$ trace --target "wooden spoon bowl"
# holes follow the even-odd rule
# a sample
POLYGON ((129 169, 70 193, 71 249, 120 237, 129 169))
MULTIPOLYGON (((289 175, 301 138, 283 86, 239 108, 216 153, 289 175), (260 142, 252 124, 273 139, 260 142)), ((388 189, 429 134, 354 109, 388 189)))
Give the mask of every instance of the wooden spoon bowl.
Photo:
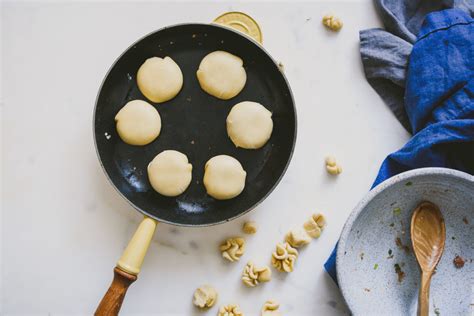
POLYGON ((437 265, 441 258, 445 247, 446 231, 444 219, 440 209, 434 204, 430 202, 423 202, 417 206, 412 216, 411 223, 411 237, 413 249, 418 263, 421 270, 421 282, 418 300, 418 315, 423 316, 427 316, 429 312, 429 292, 431 279, 437 265))

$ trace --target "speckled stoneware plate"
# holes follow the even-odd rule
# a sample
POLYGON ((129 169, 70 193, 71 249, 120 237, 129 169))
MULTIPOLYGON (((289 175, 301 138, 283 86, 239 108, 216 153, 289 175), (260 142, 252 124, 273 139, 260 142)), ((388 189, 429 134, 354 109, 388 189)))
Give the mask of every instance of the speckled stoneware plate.
POLYGON ((354 315, 416 315, 418 291, 420 275, 419 268, 412 250, 410 235, 410 221, 413 210, 422 201, 431 201, 440 207, 446 223, 446 248, 431 282, 430 301, 430 315, 473 315, 474 309, 474 177, 466 173, 444 168, 424 168, 402 173, 384 182, 368 193, 351 214, 345 225, 340 238, 337 254, 337 276, 340 288, 347 304, 354 315), (461 256, 465 261, 463 268, 457 268, 453 262, 455 256, 461 256))

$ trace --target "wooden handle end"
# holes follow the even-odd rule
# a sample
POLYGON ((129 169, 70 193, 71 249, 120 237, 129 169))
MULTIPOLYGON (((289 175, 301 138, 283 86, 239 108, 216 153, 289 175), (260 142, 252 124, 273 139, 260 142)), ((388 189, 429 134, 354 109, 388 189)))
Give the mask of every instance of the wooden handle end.
POLYGON ((137 276, 126 272, 116 267, 114 270, 114 277, 112 283, 100 303, 96 310, 94 315, 101 316, 118 315, 123 301, 128 288, 137 278, 137 276))

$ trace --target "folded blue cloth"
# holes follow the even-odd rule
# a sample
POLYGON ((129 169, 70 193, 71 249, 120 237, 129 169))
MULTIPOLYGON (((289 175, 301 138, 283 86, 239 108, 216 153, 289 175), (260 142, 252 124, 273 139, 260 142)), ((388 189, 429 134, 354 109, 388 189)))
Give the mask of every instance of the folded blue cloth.
POLYGON ((386 29, 377 28, 360 31, 360 51, 366 77, 371 86, 375 89, 389 107, 400 122, 408 131, 412 132, 404 101, 406 74, 408 59, 426 16, 432 12, 453 8, 459 8, 474 16, 474 1, 467 0, 374 0, 375 7, 386 29))
MULTIPOLYGON (((385 100, 394 100, 394 96, 404 95, 404 111, 399 109, 395 101, 388 104, 403 124, 404 117, 409 120, 404 124, 413 134, 411 140, 401 149, 386 158, 372 187, 397 174, 412 169, 424 167, 446 167, 460 170, 474 174, 474 19, 466 11, 459 9, 448 9, 429 13, 424 19, 412 48, 408 64, 405 72, 401 55, 410 50, 409 44, 402 44, 414 40, 407 35, 402 39, 395 36, 383 45, 379 42, 369 46, 372 36, 361 35, 361 52, 368 80, 384 78, 376 86, 371 82, 377 92, 383 91, 381 95, 385 100), (364 50, 370 52, 371 56, 384 56, 382 48, 388 49, 389 54, 398 56, 396 62, 390 63, 391 58, 382 58, 388 66, 382 70, 376 67, 371 70, 367 68, 367 60, 364 61, 364 50), (394 85, 398 86, 396 90, 391 90, 394 85)), ((336 247, 325 265, 325 269, 336 282, 336 247)), ((412 21, 409 17, 402 20, 409 24, 421 17, 414 15, 412 21)), ((406 10, 396 12, 392 15, 388 15, 391 19, 398 14, 406 14, 406 10)), ((377 0, 380 6, 387 1, 377 0)), ((439 2, 431 0, 426 2, 431 4, 439 2)), ((369 67, 375 65, 369 62, 369 67)), ((397 30, 401 31, 400 25, 397 30)))

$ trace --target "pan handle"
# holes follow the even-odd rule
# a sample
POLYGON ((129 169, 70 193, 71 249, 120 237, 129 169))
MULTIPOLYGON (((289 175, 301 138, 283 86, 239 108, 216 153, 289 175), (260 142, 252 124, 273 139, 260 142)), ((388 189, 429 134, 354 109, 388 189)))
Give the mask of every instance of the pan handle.
POLYGON ((118 315, 128 287, 136 280, 141 268, 143 261, 148 249, 156 228, 157 222, 151 218, 145 217, 140 224, 114 269, 114 277, 112 283, 100 303, 95 312, 95 315, 102 316, 107 315, 118 315))

